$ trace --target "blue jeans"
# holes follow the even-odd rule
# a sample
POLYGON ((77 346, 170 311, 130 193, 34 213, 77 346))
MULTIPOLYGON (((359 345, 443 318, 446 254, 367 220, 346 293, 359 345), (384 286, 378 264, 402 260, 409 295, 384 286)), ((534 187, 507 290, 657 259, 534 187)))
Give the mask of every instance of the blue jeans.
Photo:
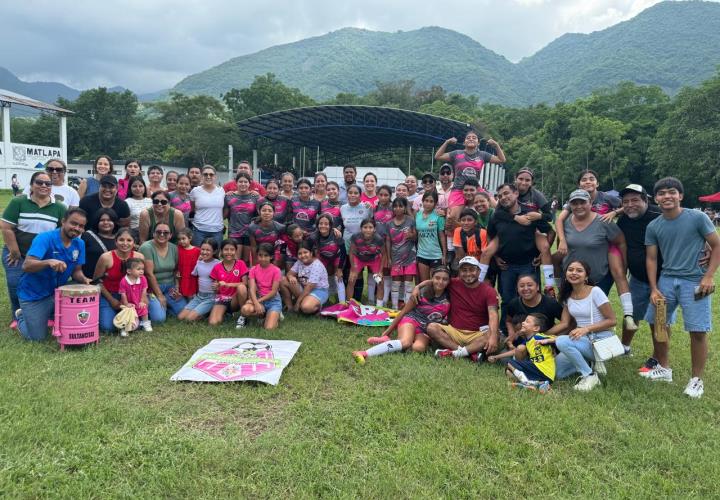
MULTIPOLYGON (((571 339, 569 335, 562 335, 557 337, 555 344, 560 353, 556 357, 556 380, 568 377, 577 372, 582 376, 586 376, 592 374, 592 369, 589 363, 594 361, 594 354, 591 340, 587 335, 575 340, 571 339)), ((599 340, 613 334, 610 332, 604 332, 597 335, 593 338, 599 340)))
POLYGON ((5 246, 2 251, 2 261, 5 272, 8 291, 8 296, 10 300, 11 312, 11 318, 16 321, 15 312, 20 306, 19 300, 17 296, 17 287, 24 272, 22 270, 24 258, 21 258, 14 266, 10 266, 7 261, 9 254, 9 249, 5 246))
MULTIPOLYGON (((182 297, 175 299, 168 293, 170 289, 174 288, 174 284, 160 284, 159 287, 166 299, 168 307, 173 315, 177 316, 185 307, 187 303, 186 299, 182 297)), ((162 307, 161 302, 153 295, 149 295, 149 318, 152 323, 161 323, 165 322, 167 314, 166 308, 162 307)))
POLYGON ((539 283, 539 273, 537 268, 530 263, 525 264, 508 264, 508 269, 500 271, 499 276, 499 290, 502 301, 502 308, 500 322, 500 328, 504 333, 506 321, 506 308, 510 301, 517 296, 517 282, 520 276, 528 274, 536 276, 539 283))
POLYGON ((210 232, 202 231, 198 229, 193 229, 192 245, 199 248, 202 244, 203 241, 207 238, 211 238, 215 240, 217 244, 219 249, 221 243, 223 239, 223 235, 224 231, 214 232, 210 232))
MULTIPOLYGON (((108 301, 101 294, 99 309, 99 318, 100 330, 104 332, 113 332, 115 329, 113 322, 114 317, 119 311, 113 309, 108 301)), ((119 294, 113 292, 112 297, 118 300, 120 299, 119 294)))
MULTIPOLYGON (((694 293, 695 287, 699 285, 700 279, 691 280, 661 275, 658 281, 658 288, 666 300, 666 311, 668 324, 673 324, 675 320, 675 312, 678 306, 682 309, 685 332, 708 332, 712 330, 711 294, 695 301, 694 293)), ((645 320, 650 324, 655 325, 655 307, 651 302, 646 311, 645 320)))
POLYGON ((48 335, 48 320, 54 319, 54 315, 55 303, 53 294, 43 299, 32 301, 26 301, 20 300, 20 306, 22 313, 18 320, 18 329, 23 337, 28 340, 35 341, 41 341, 46 339, 48 335))

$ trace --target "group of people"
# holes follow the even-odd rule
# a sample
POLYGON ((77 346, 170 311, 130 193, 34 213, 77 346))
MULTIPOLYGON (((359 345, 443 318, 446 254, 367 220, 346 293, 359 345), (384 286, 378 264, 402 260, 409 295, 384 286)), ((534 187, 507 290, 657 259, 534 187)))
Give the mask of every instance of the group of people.
MULTIPOLYGON (((374 346, 352 353, 358 363, 380 354, 407 351, 423 352, 433 345, 435 355, 500 363, 517 386, 546 391, 554 380, 579 375, 575 388, 585 392, 597 386, 605 367, 594 359, 593 342, 612 336, 617 320, 607 296, 615 283, 622 305, 622 342, 627 353, 640 320, 646 320, 654 332, 656 304, 665 303, 670 324, 679 305, 691 340, 692 375, 684 393, 700 398, 711 322, 710 296, 714 290, 713 275, 720 262, 720 241, 709 218, 701 212, 682 208, 683 185, 675 178, 660 179, 653 188, 654 200, 641 185, 629 184, 617 198, 600 191, 598 173, 585 169, 578 175, 578 189, 571 193, 555 224, 553 205, 534 186, 534 171, 524 167, 492 194, 477 185, 485 163, 506 161, 500 145, 490 139, 484 152, 476 132, 468 132, 460 149, 445 152, 458 141, 451 137, 437 151, 436 158, 443 162, 438 178, 432 172, 422 176, 420 186, 413 175, 397 186, 378 185, 376 175, 369 173, 358 183, 356 166, 346 164, 339 184, 318 171, 312 181, 286 174, 263 185, 254 180, 249 162, 240 162, 234 179, 220 187, 213 166, 191 167, 185 175, 150 166, 145 183, 140 161, 127 161, 124 178, 114 178, 112 159, 103 155, 94 162, 96 175, 83 181, 78 201, 62 189, 66 166, 59 160, 48 161, 45 172, 34 173, 27 195, 13 198, 2 216, 3 258, 14 323, 26 339, 43 340, 52 314, 54 289, 71 279, 79 283, 101 282, 100 326, 103 331, 114 331, 114 318, 126 308, 135 308, 141 328, 148 330, 171 314, 183 321, 205 321, 218 326, 236 312, 235 326, 242 329, 249 317, 260 317, 266 329, 276 328, 286 313, 315 314, 329 301, 362 300, 365 284, 370 305, 400 310, 393 322, 381 335, 367 340, 374 346)), ((667 342, 653 341, 653 354, 639 370, 649 380, 672 381, 667 342)))

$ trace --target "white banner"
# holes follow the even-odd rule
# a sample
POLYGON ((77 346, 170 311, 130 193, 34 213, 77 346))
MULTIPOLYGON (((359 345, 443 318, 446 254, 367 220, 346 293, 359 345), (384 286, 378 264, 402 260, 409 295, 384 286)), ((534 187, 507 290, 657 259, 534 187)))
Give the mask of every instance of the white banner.
POLYGON ((290 362, 301 345, 301 342, 256 339, 250 338, 225 338, 212 340, 209 344, 195 352, 188 362, 169 379, 173 381, 227 382, 240 381, 257 381, 273 385, 277 385, 284 369, 290 362))
POLYGON ((37 168, 38 169, 42 168, 47 161, 51 159, 62 159, 62 150, 58 147, 53 147, 34 145, 11 143, 11 150, 0 153, 0 158, 4 157, 5 167, 23 167, 31 169, 37 168))

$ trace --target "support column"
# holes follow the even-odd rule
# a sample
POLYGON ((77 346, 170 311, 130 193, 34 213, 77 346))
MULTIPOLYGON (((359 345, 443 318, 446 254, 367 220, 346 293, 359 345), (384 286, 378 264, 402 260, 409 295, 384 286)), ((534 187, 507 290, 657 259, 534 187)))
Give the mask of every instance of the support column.
POLYGON ((234 162, 233 147, 232 145, 228 145, 228 182, 232 180, 234 171, 233 164, 234 162))
POLYGON ((254 181, 259 181, 259 171, 257 167, 257 163, 258 157, 257 149, 253 149, 252 152, 253 177, 254 181))
MULTIPOLYGON (((67 118, 65 115, 61 115, 59 125, 59 143, 61 151, 62 159, 67 165, 68 150, 67 152, 67 118)), ((67 182, 67 175, 66 177, 66 184, 67 182)))

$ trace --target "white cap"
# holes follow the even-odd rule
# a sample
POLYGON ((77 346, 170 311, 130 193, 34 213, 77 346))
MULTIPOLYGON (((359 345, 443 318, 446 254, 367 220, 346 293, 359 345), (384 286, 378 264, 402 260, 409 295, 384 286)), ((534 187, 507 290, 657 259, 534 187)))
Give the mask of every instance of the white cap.
POLYGON ((460 260, 458 266, 460 267, 464 264, 469 264, 474 266, 478 268, 480 268, 480 264, 476 258, 472 256, 466 256, 460 260))

